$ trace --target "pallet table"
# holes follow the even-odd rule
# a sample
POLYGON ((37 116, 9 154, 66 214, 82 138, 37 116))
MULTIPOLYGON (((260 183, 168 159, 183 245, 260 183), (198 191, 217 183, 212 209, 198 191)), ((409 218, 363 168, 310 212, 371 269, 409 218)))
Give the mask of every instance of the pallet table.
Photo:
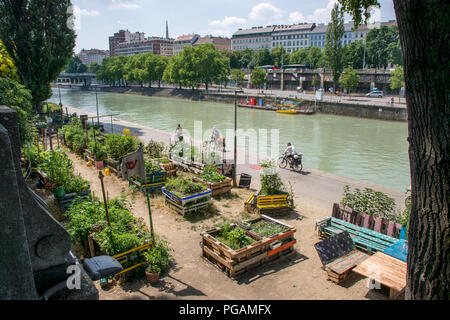
POLYGON ((407 263, 404 262, 399 259, 393 257, 380 252, 379 251, 353 269, 354 272, 374 280, 379 283, 389 288, 390 290, 389 299, 396 299, 404 290, 406 286, 407 263))

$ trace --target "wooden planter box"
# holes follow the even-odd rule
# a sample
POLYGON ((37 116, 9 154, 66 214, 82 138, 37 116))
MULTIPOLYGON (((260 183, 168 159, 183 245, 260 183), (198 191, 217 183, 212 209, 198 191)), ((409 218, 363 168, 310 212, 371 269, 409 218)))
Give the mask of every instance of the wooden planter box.
POLYGON ((54 200, 58 202, 58 203, 62 208, 65 211, 76 201, 80 199, 83 200, 86 198, 90 198, 91 194, 91 190, 87 190, 87 191, 80 193, 75 193, 67 194, 62 198, 57 198, 53 197, 54 200))
POLYGON ((225 179, 223 182, 210 182, 202 179, 198 177, 194 177, 194 180, 207 186, 212 192, 212 197, 228 193, 230 193, 233 187, 233 180, 227 177, 225 179))
POLYGON ((209 188, 207 191, 185 197, 180 197, 166 190, 164 186, 161 189, 165 195, 166 199, 166 205, 180 214, 184 216, 185 214, 202 210, 208 207, 211 201, 211 191, 209 188))
POLYGON ((220 233, 221 229, 219 228, 215 228, 201 233, 202 239, 201 245, 202 249, 202 256, 216 265, 230 277, 234 277, 239 275, 254 267, 261 265, 266 260, 268 251, 267 249, 268 245, 265 240, 256 238, 252 234, 246 233, 257 241, 252 244, 237 250, 232 249, 215 238, 220 233))
POLYGON ((169 163, 162 163, 158 161, 161 159, 149 159, 152 163, 157 164, 166 171, 167 175, 167 177, 171 177, 176 176, 177 172, 177 166, 175 162, 169 159, 169 163))
POLYGON ((159 190, 163 187, 165 186, 167 178, 167 172, 163 172, 159 173, 147 174, 146 177, 145 182, 142 178, 138 177, 131 177, 128 184, 137 186, 142 192, 148 191, 159 190))
POLYGON ((286 254, 288 251, 292 251, 293 247, 296 243, 296 239, 294 237, 296 230, 293 226, 288 225, 265 215, 260 216, 262 217, 252 220, 246 221, 245 225, 249 234, 256 238, 260 238, 264 239, 269 246, 268 257, 276 256, 278 253, 282 253, 286 254), (285 227, 285 231, 279 233, 268 237, 262 237, 256 233, 252 232, 252 226, 262 221, 275 224, 285 227))

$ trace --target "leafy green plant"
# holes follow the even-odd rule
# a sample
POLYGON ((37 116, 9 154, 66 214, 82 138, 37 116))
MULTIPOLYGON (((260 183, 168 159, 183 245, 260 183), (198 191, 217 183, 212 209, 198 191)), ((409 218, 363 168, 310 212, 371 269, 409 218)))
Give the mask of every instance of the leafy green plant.
POLYGON ((149 250, 143 254, 146 262, 148 263, 146 271, 152 273, 156 273, 161 272, 162 274, 167 273, 170 268, 170 257, 171 257, 170 253, 171 249, 168 242, 156 236, 155 243, 152 249, 149 250))
POLYGON ((251 231, 254 233, 263 237, 270 237, 274 235, 276 235, 287 230, 285 226, 274 223, 272 223, 264 221, 261 221, 251 226, 251 231))
POLYGON ((176 178, 168 179, 166 183, 166 190, 172 192, 181 197, 182 197, 202 192, 207 190, 206 186, 202 184, 194 182, 190 179, 181 177, 176 178))
POLYGON ((77 175, 71 177, 65 181, 64 185, 65 185, 66 194, 75 193, 79 194, 86 191, 90 189, 90 183, 86 180, 81 177, 81 175, 77 175))
POLYGON ((71 161, 63 151, 60 150, 56 151, 49 151, 41 153, 41 163, 39 166, 40 170, 44 172, 49 178, 51 184, 56 185, 64 185, 68 180, 72 178, 74 169, 71 161))
POLYGON ((110 134, 106 136, 105 143, 106 150, 109 157, 116 161, 120 161, 124 156, 132 152, 133 152, 139 148, 140 142, 136 138, 132 136, 127 136, 110 134))
POLYGON ((164 142, 157 142, 153 140, 150 140, 150 141, 145 148, 145 154, 149 156, 151 159, 160 158, 166 155, 167 148, 164 142))
POLYGON ((362 191, 356 187, 353 193, 347 184, 344 188, 344 196, 340 203, 343 206, 349 207, 356 211, 372 215, 378 218, 384 218, 394 222, 401 223, 403 218, 402 215, 397 213, 395 200, 392 198, 381 192, 377 192, 370 188, 366 188, 362 191))
POLYGON ((202 179, 209 182, 220 182, 224 181, 226 177, 218 172, 218 168, 213 165, 207 165, 204 170, 199 176, 202 179))
POLYGON ((151 174, 164 172, 164 170, 159 165, 154 163, 150 161, 146 161, 145 163, 146 169, 146 174, 151 174))
POLYGON ((276 168, 276 164, 274 160, 267 160, 262 162, 261 166, 262 168, 260 176, 261 186, 260 195, 275 195, 285 193, 284 189, 285 189, 284 185, 278 173, 276 168))
POLYGON ((247 235, 244 230, 236 226, 233 227, 228 221, 221 228, 220 233, 215 237, 216 239, 230 247, 231 249, 236 250, 240 249, 255 242, 255 240, 247 235))

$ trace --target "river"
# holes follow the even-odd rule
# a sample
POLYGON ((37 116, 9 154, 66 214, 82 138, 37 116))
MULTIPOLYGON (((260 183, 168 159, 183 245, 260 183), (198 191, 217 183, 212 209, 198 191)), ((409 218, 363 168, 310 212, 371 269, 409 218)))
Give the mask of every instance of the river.
MULTIPOLYGON (((287 142, 291 142, 299 152, 304 153, 304 166, 400 191, 404 191, 410 184, 410 175, 407 136, 407 123, 385 121, 318 114, 309 116, 278 114, 272 111, 254 110, 238 108, 238 128, 243 130, 254 129, 257 133, 261 129, 279 129, 280 153, 285 147, 287 142)), ((98 92, 99 113, 105 115, 113 114, 115 118, 134 122, 154 128, 170 132, 180 123, 184 129, 194 133, 194 121, 202 121, 203 130, 216 126, 222 133, 234 128, 234 105, 207 102, 197 102, 188 100, 98 92)), ((70 89, 61 89, 61 97, 63 104, 96 113, 95 92, 70 89)), ((59 103, 58 89, 53 89, 54 95, 49 101, 59 103)), ((268 140, 270 147, 270 136, 268 140)))

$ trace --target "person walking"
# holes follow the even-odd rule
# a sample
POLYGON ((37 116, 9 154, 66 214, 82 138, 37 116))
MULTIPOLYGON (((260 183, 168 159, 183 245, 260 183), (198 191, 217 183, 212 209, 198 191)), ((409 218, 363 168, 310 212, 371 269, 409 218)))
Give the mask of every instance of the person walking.
POLYGON ((178 126, 176 130, 176 134, 179 142, 183 141, 183 130, 180 124, 178 124, 178 126))

